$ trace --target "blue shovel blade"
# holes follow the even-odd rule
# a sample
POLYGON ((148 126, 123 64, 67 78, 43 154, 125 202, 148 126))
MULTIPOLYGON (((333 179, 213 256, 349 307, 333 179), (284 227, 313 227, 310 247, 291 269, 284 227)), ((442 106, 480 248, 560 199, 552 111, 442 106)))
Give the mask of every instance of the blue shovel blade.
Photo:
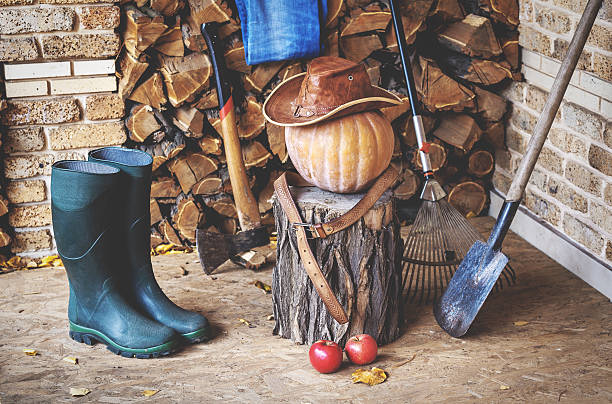
POLYGON ((439 325, 449 334, 454 337, 461 337, 466 333, 476 316, 508 261, 507 257, 499 251, 495 251, 486 242, 476 241, 470 249, 453 276, 441 298, 434 307, 434 315, 439 325))

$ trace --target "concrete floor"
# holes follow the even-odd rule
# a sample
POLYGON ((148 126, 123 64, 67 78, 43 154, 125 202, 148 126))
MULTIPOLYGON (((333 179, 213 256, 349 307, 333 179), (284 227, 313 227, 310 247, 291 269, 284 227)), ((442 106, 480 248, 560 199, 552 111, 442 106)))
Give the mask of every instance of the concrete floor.
MULTIPOLYGON (((612 304, 602 295, 511 233, 505 244, 505 252, 512 257, 518 278, 517 285, 490 296, 466 338, 453 339, 437 327, 429 306, 410 306, 402 338, 382 348, 375 365, 388 371, 387 382, 373 387, 351 383, 351 374, 357 367, 346 362, 338 373, 322 375, 312 369, 307 358, 308 348, 271 335, 274 321, 266 319, 272 313, 271 298, 252 284, 256 279, 271 284, 271 268, 255 273, 227 264, 211 276, 203 275, 195 254, 166 255, 154 258, 155 271, 162 287, 181 306, 204 313, 216 328, 215 338, 209 342, 188 347, 173 356, 155 360, 128 359, 113 355, 100 344, 91 347, 69 340, 67 329, 67 281, 62 269, 52 268, 15 272, 0 276, 0 402, 5 403, 67 402, 72 401, 110 403, 140 402, 292 402, 301 403, 352 402, 508 402, 612 402, 612 304), (83 387, 92 391, 86 397, 72 398, 69 393, 70 387, 83 387), (34 357, 26 356, 22 348, 35 348, 40 354, 34 357), (78 357, 78 366, 64 361, 65 356, 78 357), (143 397, 144 390, 160 390, 153 397, 143 397), (240 322, 239 317, 249 321, 252 328, 240 322), (518 321, 529 322, 521 326, 514 325, 518 321)), ((493 219, 481 218, 476 221, 482 231, 488 232, 493 219)))

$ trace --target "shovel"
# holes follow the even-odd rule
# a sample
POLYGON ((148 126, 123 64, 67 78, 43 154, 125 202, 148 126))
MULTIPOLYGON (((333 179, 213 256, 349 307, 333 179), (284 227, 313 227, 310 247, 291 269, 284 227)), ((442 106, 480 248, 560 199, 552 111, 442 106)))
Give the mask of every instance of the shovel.
POLYGON ((434 315, 439 325, 449 334, 454 337, 461 337, 466 333, 509 259, 501 251, 501 245, 518 208, 525 189, 569 82, 603 0, 589 0, 584 11, 552 87, 542 112, 538 120, 524 156, 511 185, 494 227, 487 242, 476 241, 472 246, 456 271, 443 295, 434 307, 434 315))
POLYGON ((220 107, 220 116, 223 141, 226 159, 236 207, 241 228, 241 232, 234 235, 228 235, 196 229, 196 244, 200 262, 204 271, 209 274, 220 265, 229 259, 252 248, 269 244, 269 236, 265 227, 261 225, 261 220, 258 205, 250 189, 242 154, 236 124, 233 100, 225 69, 225 65, 217 36, 217 22, 202 24, 201 31, 207 43, 216 79, 217 94, 220 107))

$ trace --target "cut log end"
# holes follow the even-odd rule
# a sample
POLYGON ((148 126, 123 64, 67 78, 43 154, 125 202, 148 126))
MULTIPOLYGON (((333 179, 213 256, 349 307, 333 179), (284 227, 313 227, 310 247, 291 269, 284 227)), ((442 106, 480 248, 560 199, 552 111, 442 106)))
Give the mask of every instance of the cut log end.
POLYGON ((494 169, 494 160, 493 156, 489 151, 485 150, 477 150, 470 154, 468 161, 468 172, 478 177, 483 177, 491 173, 494 169))
MULTIPOLYGON (((273 274, 273 299, 276 324, 273 333, 300 343, 310 344, 319 339, 331 339, 343 345, 350 336, 363 333, 371 334, 381 346, 398 338, 403 305, 397 303, 401 298, 401 240, 398 221, 393 213, 393 202, 388 191, 363 219, 347 229, 323 239, 317 239, 312 245, 315 254, 335 295, 349 316, 349 324, 341 325, 334 320, 326 309, 302 266, 298 251, 294 248, 296 244, 285 238, 296 236, 278 202, 274 200, 274 211, 278 235, 277 252, 277 262, 273 274), (306 321, 310 318, 318 321, 306 321)), ((301 215, 316 222, 323 222, 346 212, 362 196, 334 194, 319 190, 296 189, 294 195, 301 215)))
POLYGON ((487 194, 483 186, 476 182, 472 181, 465 181, 453 187, 448 195, 448 202, 467 218, 478 216, 481 213, 485 206, 487 201, 487 194))

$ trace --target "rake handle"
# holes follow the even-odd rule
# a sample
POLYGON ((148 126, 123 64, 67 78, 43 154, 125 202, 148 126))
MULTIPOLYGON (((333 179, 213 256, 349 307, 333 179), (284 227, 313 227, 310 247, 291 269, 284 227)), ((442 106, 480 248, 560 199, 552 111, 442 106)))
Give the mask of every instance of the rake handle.
POLYGON ((564 59, 550 91, 542 112, 539 117, 526 151, 511 185, 506 197, 506 201, 516 202, 521 200, 522 196, 553 122, 568 85, 602 2, 602 0, 589 0, 583 13, 564 59))
POLYGON ((407 44, 405 39, 403 23, 401 17, 401 15, 397 0, 389 0, 390 6, 397 43, 407 86, 408 98, 410 103, 412 116, 418 116, 416 87, 409 57, 408 58, 407 44))
POLYGON ((395 34, 397 41, 399 53, 407 86, 408 99, 410 104, 413 123, 419 151, 418 152, 422 164, 422 168, 425 178, 429 179, 433 178, 433 173, 431 164, 427 149, 426 135, 421 117, 418 112, 417 107, 417 94, 411 63, 408 55, 407 46, 404 33, 404 29, 400 11, 397 0, 389 0, 395 34))

